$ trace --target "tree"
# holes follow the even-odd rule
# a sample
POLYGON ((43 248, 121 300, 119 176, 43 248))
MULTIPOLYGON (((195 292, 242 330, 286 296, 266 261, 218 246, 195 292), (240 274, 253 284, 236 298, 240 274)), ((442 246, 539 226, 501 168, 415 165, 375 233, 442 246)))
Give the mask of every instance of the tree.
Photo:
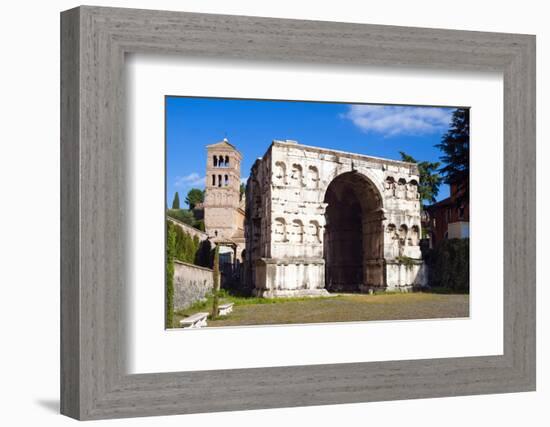
POLYGON ((204 191, 199 189, 193 188, 188 193, 185 201, 188 205, 191 210, 198 204, 204 202, 204 191))
POLYGON ((194 264, 210 268, 212 267, 212 253, 211 244, 209 240, 204 240, 199 242, 198 249, 195 255, 195 260, 194 264))
POLYGON ((177 191, 174 196, 174 198, 172 204, 172 209, 180 209, 180 204, 179 195, 177 191))
POLYGON ((243 183, 241 183, 240 186, 240 199, 241 201, 246 191, 246 185, 243 183))
POLYGON ((211 318, 214 319, 218 316, 219 304, 220 279, 219 260, 219 248, 217 245, 214 250, 213 273, 213 303, 211 315, 211 318))
POLYGON ((194 214, 190 211, 185 209, 169 209, 167 213, 167 215, 182 222, 191 226, 194 226, 195 222, 194 214))
POLYGON ((444 182, 448 184, 455 184, 460 192, 462 198, 468 197, 469 191, 469 109, 456 109, 453 113, 450 127, 446 134, 442 137, 441 143, 435 146, 441 149, 444 153, 440 158, 445 165, 439 170, 444 177, 444 182))
POLYGON ((419 171, 419 183, 418 190, 421 202, 425 201, 429 203, 434 203, 436 199, 442 179, 440 175, 437 171, 440 166, 440 162, 430 162, 428 161, 418 162, 411 156, 401 151, 400 153, 402 161, 414 163, 417 163, 419 171))

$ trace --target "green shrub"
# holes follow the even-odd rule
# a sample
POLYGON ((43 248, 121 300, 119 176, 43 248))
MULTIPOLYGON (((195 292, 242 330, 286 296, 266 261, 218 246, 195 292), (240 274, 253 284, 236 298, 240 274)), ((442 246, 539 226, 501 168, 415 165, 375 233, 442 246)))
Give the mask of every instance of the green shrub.
POLYGON ((192 211, 185 209, 168 209, 167 211, 167 215, 184 223, 191 226, 194 226, 195 220, 195 218, 192 211))
POLYGON ((173 281, 174 273, 174 258, 176 247, 176 234, 174 230, 176 227, 171 222, 167 221, 167 230, 166 237, 167 235, 166 254, 166 278, 165 291, 166 295, 165 302, 166 305, 165 310, 165 328, 172 328, 174 319, 174 285, 173 281))
POLYGON ((429 283, 431 287, 440 288, 446 288, 456 292, 469 292, 469 239, 445 239, 438 244, 435 248, 425 250, 424 257, 428 267, 428 273, 429 283))
POLYGON ((184 231, 181 227, 172 224, 171 226, 175 237, 174 258, 184 262, 191 263, 195 263, 196 254, 200 246, 200 242, 197 236, 193 237, 188 233, 184 231))
POLYGON ((199 243, 197 251, 196 251, 194 264, 205 267, 212 268, 213 264, 213 255, 212 246, 209 240, 205 240, 199 243))

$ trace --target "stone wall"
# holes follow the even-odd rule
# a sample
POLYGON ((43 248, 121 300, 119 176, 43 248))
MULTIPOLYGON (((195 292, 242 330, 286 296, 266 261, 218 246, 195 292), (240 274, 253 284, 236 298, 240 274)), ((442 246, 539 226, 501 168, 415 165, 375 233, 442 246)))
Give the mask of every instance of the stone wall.
POLYGON ((184 309, 190 306, 194 303, 203 299, 210 293, 213 288, 213 272, 211 269, 190 264, 175 260, 174 263, 174 310, 179 310, 184 309))

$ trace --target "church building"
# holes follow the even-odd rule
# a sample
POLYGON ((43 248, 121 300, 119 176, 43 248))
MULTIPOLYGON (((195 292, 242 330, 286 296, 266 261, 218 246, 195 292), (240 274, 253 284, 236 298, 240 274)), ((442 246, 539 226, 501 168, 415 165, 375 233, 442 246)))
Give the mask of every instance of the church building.
POLYGON ((205 230, 211 242, 220 247, 220 264, 233 264, 237 261, 242 261, 242 253, 245 247, 244 230, 244 193, 241 198, 240 164, 242 157, 240 152, 225 138, 221 141, 207 146, 206 184, 204 206, 204 216, 205 230))

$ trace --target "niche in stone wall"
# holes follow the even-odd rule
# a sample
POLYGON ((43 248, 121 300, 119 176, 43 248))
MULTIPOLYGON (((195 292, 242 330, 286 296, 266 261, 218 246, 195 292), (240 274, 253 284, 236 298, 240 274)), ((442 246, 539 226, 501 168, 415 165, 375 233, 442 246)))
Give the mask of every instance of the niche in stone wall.
POLYGON ((301 220, 297 219, 296 219, 292 221, 292 225, 291 242, 294 243, 303 243, 303 234, 304 236, 303 224, 301 220))
POLYGON ((314 189, 318 188, 319 177, 319 173, 317 167, 313 166, 309 166, 308 168, 307 183, 307 187, 314 189))
POLYGON ((320 226, 317 220, 310 220, 308 226, 308 242, 313 243, 319 243, 321 242, 320 233, 320 226))
POLYGON ((407 199, 414 200, 418 199, 419 198, 418 187, 418 182, 415 180, 411 180, 407 185, 407 191, 406 195, 407 199))
POLYGON ((404 198, 406 194, 406 180, 402 178, 400 178, 397 183, 397 184, 395 192, 396 197, 400 198, 404 198))
POLYGON ((397 232, 396 231, 396 225, 391 223, 387 225, 386 230, 386 241, 391 247, 391 253, 393 257, 399 256, 399 236, 397 232))
POLYGON ((286 183, 286 166, 284 162, 278 161, 275 163, 274 174, 274 182, 278 185, 285 185, 286 183))
POLYGON ((388 176, 385 181, 385 195, 388 196, 393 196, 394 194, 396 183, 395 185, 395 180, 392 176, 388 176))
POLYGON ((411 227, 409 240, 408 242, 410 246, 416 246, 419 244, 420 236, 419 228, 416 224, 411 227))
POLYGON ((405 245, 407 241, 408 229, 408 227, 404 224, 402 224, 399 229, 398 233, 399 237, 399 245, 400 251, 399 255, 402 255, 402 249, 405 245))
POLYGON ((285 242, 286 240, 286 223, 284 218, 276 218, 275 220, 274 241, 277 242, 285 242))
POLYGON ((303 170, 301 165, 297 164, 293 164, 292 166, 291 173, 291 177, 292 185, 295 186, 302 186, 303 180, 303 170))

